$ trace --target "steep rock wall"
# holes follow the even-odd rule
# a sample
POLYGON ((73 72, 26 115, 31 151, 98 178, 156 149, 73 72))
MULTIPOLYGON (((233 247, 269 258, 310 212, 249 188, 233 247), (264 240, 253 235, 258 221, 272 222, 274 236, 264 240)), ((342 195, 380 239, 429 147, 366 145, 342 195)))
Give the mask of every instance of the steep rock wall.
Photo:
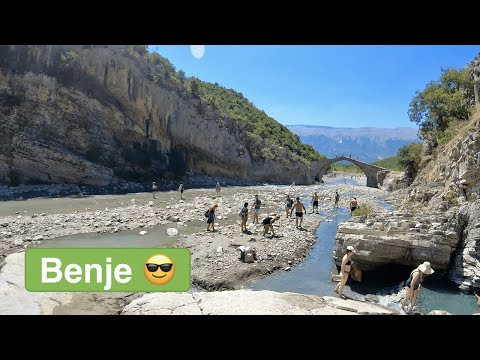
POLYGON ((129 56, 126 46, 0 46, 0 132, 2 140, 0 144, 0 182, 12 184, 30 182, 69 183, 106 185, 124 180, 146 180, 163 176, 167 173, 188 168, 211 175, 234 177, 241 179, 306 183, 312 181, 314 176, 305 164, 273 144, 250 144, 251 140, 242 128, 232 120, 223 118, 215 108, 200 105, 198 99, 183 97, 166 77, 160 86, 151 81, 152 65, 143 59, 129 56), (276 157, 274 162, 250 153, 252 145, 269 147, 276 157), (71 62, 67 61, 68 50, 77 55, 71 62))

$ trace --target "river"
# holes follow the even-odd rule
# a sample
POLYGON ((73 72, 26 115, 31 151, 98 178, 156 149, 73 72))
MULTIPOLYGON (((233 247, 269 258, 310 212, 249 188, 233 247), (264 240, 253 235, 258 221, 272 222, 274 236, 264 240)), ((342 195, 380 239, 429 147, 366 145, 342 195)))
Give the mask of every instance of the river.
MULTIPOLYGON (((317 241, 303 262, 289 271, 280 271, 265 278, 254 281, 248 287, 254 290, 265 290, 300 293, 323 296, 336 296, 333 290, 336 285, 331 279, 331 273, 338 274, 333 258, 333 252, 337 227, 340 222, 347 221, 350 217, 349 209, 341 208, 336 211, 320 212, 329 219, 322 223, 317 230, 317 241)), ((457 287, 447 280, 442 278, 436 278, 432 276, 425 279, 417 301, 417 311, 425 314, 433 310, 446 310, 452 314, 461 315, 472 314, 480 311, 480 306, 476 304, 473 294, 460 291, 457 287)), ((374 294, 378 296, 381 304, 399 309, 399 305, 390 294, 398 292, 402 287, 402 280, 396 279, 386 279, 384 274, 365 274, 363 283, 354 283, 350 279, 344 292, 355 298, 361 299, 367 294, 374 294)), ((331 185, 340 184, 346 181, 350 184, 355 184, 355 180, 348 178, 328 179, 325 183, 331 185)), ((390 208, 389 204, 384 201, 384 208, 390 208)), ((303 199, 308 204, 307 193, 303 199)), ((364 186, 362 178, 358 186, 364 186)), ((352 193, 347 196, 354 196, 352 193)))
MULTIPOLYGON (((347 221, 351 215, 346 207, 333 211, 330 203, 320 208, 327 209, 319 213, 328 219, 317 228, 317 241, 303 262, 288 271, 279 271, 268 277, 252 282, 249 287, 256 290, 267 290, 302 293, 322 296, 327 295, 334 296, 333 288, 336 284, 331 281, 331 273, 338 273, 332 257, 337 226, 340 222, 347 221)), ((146 205, 152 198, 150 193, 139 193, 137 194, 93 196, 81 198, 34 199, 2 202, 0 209, 0 215, 12 215, 16 212, 22 215, 45 213, 58 213, 60 208, 62 213, 69 213, 99 210, 109 207, 127 206, 134 197, 137 205, 146 205)), ((39 246, 44 247, 166 247, 174 245, 175 239, 166 236, 166 228, 173 226, 169 224, 147 228, 147 235, 139 235, 140 229, 101 234, 91 233, 65 236, 43 241, 39 246)), ((434 309, 446 310, 453 314, 471 314, 480 311, 473 295, 459 291, 456 286, 444 279, 432 276, 426 278, 418 299, 417 310, 425 314, 434 309)), ((389 295, 401 289, 403 278, 385 277, 383 273, 375 274, 366 273, 362 283, 347 283, 346 292, 361 299, 366 294, 377 294, 382 304, 398 308, 398 303, 389 295)), ((326 178, 324 186, 332 186, 332 194, 336 185, 344 184, 365 186, 366 180, 365 176, 353 180, 350 176, 338 176, 334 178, 326 178)), ((185 235, 201 231, 206 224, 201 221, 191 221, 181 232, 185 235)), ((158 201, 170 203, 178 201, 178 192, 158 192, 158 201)), ((186 196, 191 199, 197 196, 208 196, 214 189, 193 189, 186 192, 186 196)), ((303 194, 302 199, 311 213, 309 188, 303 194)), ((343 200, 355 196, 354 190, 342 192, 343 200)), ((235 188, 224 188, 221 193, 234 194, 239 190, 235 188)), ((383 201, 383 207, 388 208, 389 204, 383 201)), ((249 193, 254 194, 253 188, 249 193)))

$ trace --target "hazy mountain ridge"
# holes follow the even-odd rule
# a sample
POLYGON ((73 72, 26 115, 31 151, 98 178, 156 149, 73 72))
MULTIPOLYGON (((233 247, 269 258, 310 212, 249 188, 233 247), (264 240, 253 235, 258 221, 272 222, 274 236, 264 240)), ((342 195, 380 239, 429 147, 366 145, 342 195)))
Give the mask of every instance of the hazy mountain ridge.
POLYGON ((372 127, 352 128, 337 128, 325 126, 303 125, 291 125, 286 127, 299 136, 302 142, 310 144, 319 152, 329 158, 342 155, 348 156, 351 154, 353 158, 357 158, 362 161, 371 162, 396 155, 399 148, 405 145, 420 141, 417 135, 418 130, 415 128, 402 127, 396 128, 376 128, 372 127))

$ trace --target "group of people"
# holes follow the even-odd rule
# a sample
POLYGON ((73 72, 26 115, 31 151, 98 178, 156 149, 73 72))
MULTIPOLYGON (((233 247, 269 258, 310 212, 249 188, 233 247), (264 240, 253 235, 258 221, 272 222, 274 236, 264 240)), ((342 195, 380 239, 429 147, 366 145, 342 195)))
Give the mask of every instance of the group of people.
MULTIPOLYGON (((306 208, 298 196, 295 203, 289 194, 287 196, 285 204, 286 214, 286 218, 290 218, 295 209, 295 224, 296 228, 302 228, 303 219, 303 215, 307 213, 306 208)), ((245 202, 239 213, 240 219, 240 224, 242 233, 248 233, 247 225, 249 210, 249 203, 245 202)), ((263 235, 266 236, 267 233, 271 232, 273 237, 274 235, 273 224, 281 218, 278 214, 274 216, 268 216, 261 221, 264 227, 263 235)), ((259 224, 259 217, 262 205, 262 202, 257 194, 250 209, 253 209, 253 215, 252 224, 259 224)), ((207 223, 207 231, 209 230, 210 226, 214 221, 214 213, 217 206, 216 204, 208 210, 210 216, 204 215, 208 218, 207 223)), ((316 191, 312 196, 312 213, 318 213, 318 208, 319 196, 316 191)), ((334 208, 338 208, 340 196, 337 189, 335 192, 335 199, 334 208)), ((217 195, 219 192, 219 185, 217 182, 217 195)), ((214 231, 213 225, 212 230, 214 231)))
MULTIPOLYGON (((286 218, 290 218, 295 209, 295 224, 296 228, 302 228, 303 219, 303 215, 308 213, 306 209, 299 197, 296 197, 295 203, 289 194, 287 196, 285 204, 286 218)), ((244 234, 248 232, 247 227, 249 208, 249 203, 245 202, 239 213, 241 230, 244 234)), ((262 205, 262 202, 257 194, 250 209, 253 209, 253 215, 252 224, 259 224, 259 217, 262 205)), ((262 220, 262 224, 264 225, 264 236, 271 231, 274 237, 273 223, 281 218, 277 215, 273 217, 269 216, 262 220)), ((319 195, 316 191, 312 196, 312 213, 318 214, 319 195)), ((213 218, 204 214, 207 218, 207 231, 214 222, 214 217, 215 209, 219 206, 216 204, 208 210, 209 214, 213 214, 213 218)), ((350 207, 352 214, 358 205, 356 198, 354 198, 350 203, 350 207)), ((338 208, 340 197, 337 189, 335 195, 334 209, 338 208)), ((216 191, 218 195, 220 192, 220 185, 217 181, 216 191)), ((214 231, 213 224, 211 229, 214 231)))

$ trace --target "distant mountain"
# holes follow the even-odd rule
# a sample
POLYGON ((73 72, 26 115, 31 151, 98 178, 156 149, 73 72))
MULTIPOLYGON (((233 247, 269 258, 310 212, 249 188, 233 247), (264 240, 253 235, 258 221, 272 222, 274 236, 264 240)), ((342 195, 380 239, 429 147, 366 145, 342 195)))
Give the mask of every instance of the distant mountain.
POLYGON ((413 128, 402 127, 393 129, 368 127, 358 128, 337 128, 325 126, 303 125, 291 125, 286 127, 299 136, 303 143, 310 144, 319 152, 329 158, 342 155, 347 156, 351 154, 353 158, 367 162, 372 162, 396 155, 399 148, 405 145, 420 141, 417 135, 417 129, 413 128))

